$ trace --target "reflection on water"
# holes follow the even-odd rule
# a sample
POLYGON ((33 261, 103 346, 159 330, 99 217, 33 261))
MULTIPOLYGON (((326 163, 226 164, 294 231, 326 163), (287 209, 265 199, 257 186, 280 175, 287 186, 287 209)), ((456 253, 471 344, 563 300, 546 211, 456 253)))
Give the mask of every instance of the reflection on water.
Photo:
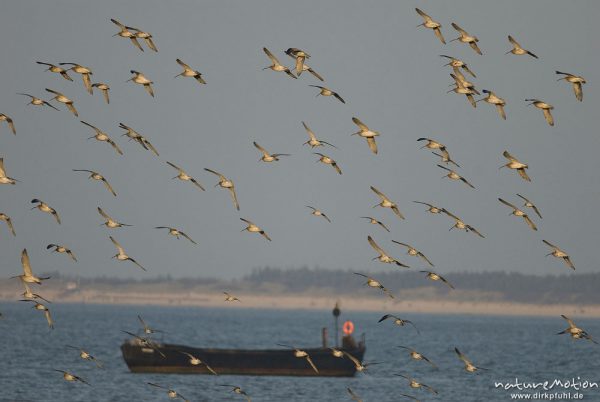
MULTIPOLYGON (((301 347, 318 347, 321 327, 328 326, 333 337, 333 318, 329 311, 290 311, 123 306, 69 305, 51 304, 52 312, 56 322, 55 331, 48 330, 44 317, 25 303, 6 303, 1 306, 4 318, 0 320, 0 397, 0 401, 169 401, 165 391, 148 386, 145 382, 153 382, 174 388, 193 401, 228 401, 245 399, 218 384, 238 384, 256 401, 340 401, 351 400, 345 389, 349 386, 366 401, 393 401, 404 400, 397 394, 404 393, 416 396, 423 400, 456 401, 508 401, 512 392, 494 388, 494 381, 511 382, 517 377, 522 381, 538 382, 572 378, 600 382, 600 346, 586 341, 572 341, 569 337, 554 335, 567 327, 561 318, 513 317, 490 317, 459 315, 404 315, 400 317, 412 320, 420 330, 420 336, 411 326, 398 327, 389 322, 376 323, 382 314, 342 311, 342 320, 351 319, 355 325, 357 334, 366 333, 367 345, 365 361, 383 362, 370 368, 368 374, 359 374, 353 378, 309 378, 133 374, 129 372, 121 356, 119 347, 126 336, 121 330, 136 332, 140 326, 136 316, 140 313, 152 328, 167 331, 156 339, 199 347, 244 348, 274 348, 278 342, 301 347), (454 352, 455 345, 475 363, 491 370, 474 375, 466 373, 454 352), (81 360, 75 350, 65 348, 67 344, 85 348, 104 363, 105 369, 97 369, 94 363, 81 360), (393 374, 401 373, 415 378, 439 391, 437 396, 422 390, 409 388, 406 380, 393 374), (409 346, 423 353, 440 368, 435 369, 425 362, 413 361, 399 345, 409 346), (78 383, 66 383, 54 368, 73 372, 91 383, 91 387, 78 383)), ((600 320, 576 320, 578 324, 600 338, 600 320)), ((600 390, 583 391, 586 401, 600 400, 600 390)))

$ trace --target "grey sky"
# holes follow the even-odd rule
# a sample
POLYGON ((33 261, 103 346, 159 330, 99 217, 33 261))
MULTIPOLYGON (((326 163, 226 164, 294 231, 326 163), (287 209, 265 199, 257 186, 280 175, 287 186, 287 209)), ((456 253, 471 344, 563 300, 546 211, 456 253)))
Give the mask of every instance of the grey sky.
POLYGON ((351 268, 364 271, 396 268, 369 261, 375 254, 365 239, 370 233, 390 254, 418 269, 422 263, 406 255, 390 239, 411 243, 431 258, 440 273, 461 270, 513 270, 527 273, 560 274, 568 271, 561 261, 543 257, 548 251, 540 240, 547 239, 570 253, 578 272, 596 271, 600 220, 597 212, 600 189, 597 70, 600 48, 594 24, 600 5, 593 1, 566 2, 538 0, 525 2, 437 1, 418 2, 308 1, 127 1, 22 1, 5 3, 0 17, 0 36, 4 38, 0 63, 0 111, 15 119, 17 137, 0 124, 0 152, 9 175, 23 181, 15 186, 0 186, 0 211, 13 217, 17 238, 0 227, 1 276, 18 275, 21 248, 28 248, 34 270, 141 278, 160 275, 237 277, 258 266, 351 268), (481 102, 474 110, 462 95, 445 94, 451 79, 440 53, 463 58, 477 74, 476 87, 491 89, 506 100, 507 122, 500 119, 493 106, 481 102), (269 64, 261 48, 266 45, 285 65, 293 62, 281 51, 296 46, 311 53, 310 63, 346 101, 346 106, 332 98, 315 97, 317 80, 305 72, 298 80, 261 68, 269 64), (125 152, 119 157, 108 145, 85 139, 93 133, 60 104, 61 112, 29 106, 20 91, 48 98, 45 87, 58 90, 75 100, 81 118, 111 134, 125 152), (76 73, 72 84, 34 62, 77 62, 93 68, 93 82, 104 81, 111 86, 111 105, 106 105, 100 94, 88 95, 76 73), (444 179, 434 156, 414 140, 424 135, 443 142, 477 190, 444 179), (446 40, 456 37, 451 21, 479 37, 483 57, 456 41, 443 46, 429 29, 422 28, 413 7, 418 6, 442 23, 446 40), (520 205, 517 192, 529 197, 540 207, 544 220, 536 219, 540 231, 533 232, 497 201, 497 196, 520 205), (110 36, 118 31, 109 18, 152 32, 160 53, 137 51, 128 40, 110 36), (301 121, 341 149, 320 148, 339 162, 344 175, 338 176, 331 167, 315 163, 301 121), (428 201, 451 210, 486 235, 486 239, 448 229, 453 223, 448 217, 431 215, 411 200, 428 201), (349 135, 357 130, 350 117, 355 116, 379 132, 380 155, 372 156, 364 140, 349 135), (119 121, 145 134, 161 153, 159 158, 120 137, 119 121), (514 171, 498 170, 504 149, 530 165, 531 184, 524 182, 514 171), (235 211, 226 190, 212 187, 218 179, 202 170, 209 166, 234 180, 242 210, 235 211), (568 83, 556 82, 555 69, 585 76, 584 102, 577 102, 568 83), (379 201, 368 186, 373 185, 396 201, 407 219, 401 222, 390 210, 370 209, 379 201), (109 259, 116 252, 107 235, 112 234, 149 272, 109 259), (541 112, 522 101, 533 96, 554 104, 555 128, 547 126, 541 112), (155 82, 156 99, 149 97, 141 87, 128 82, 130 69, 140 70, 155 82), (203 73, 208 85, 201 86, 191 78, 172 78, 181 71, 174 59, 180 58, 203 73), (168 160, 181 166, 208 189, 203 193, 189 183, 170 180, 177 173, 164 162, 168 160), (70 169, 96 169, 112 183, 119 197, 112 197, 103 186, 70 169), (134 227, 110 231, 100 225, 97 206, 134 227), (57 209, 64 221, 61 226, 28 204, 36 196, 57 209), (254 140, 272 152, 294 154, 274 164, 260 163, 254 140), (151 228, 161 225, 179 227, 198 242, 198 247, 151 228), (79 263, 44 250, 47 243, 66 244, 77 254, 79 263), (507 33, 541 58, 503 54, 510 49, 507 33), (273 241, 243 232, 242 216, 266 229, 273 241), (359 218, 369 214, 391 227, 391 235, 359 218), (317 206, 333 220, 332 225, 311 215, 305 205, 317 206))

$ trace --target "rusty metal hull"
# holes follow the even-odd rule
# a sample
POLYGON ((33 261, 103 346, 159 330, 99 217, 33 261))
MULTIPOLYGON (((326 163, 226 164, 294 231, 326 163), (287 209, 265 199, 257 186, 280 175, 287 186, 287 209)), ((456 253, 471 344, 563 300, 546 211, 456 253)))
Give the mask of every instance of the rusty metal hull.
MULTIPOLYGON (((121 347, 123 357, 131 372, 138 373, 207 374, 212 374, 204 364, 196 365, 191 365, 189 357, 182 352, 189 353, 205 362, 218 374, 245 375, 290 376, 316 376, 349 377, 354 376, 356 372, 355 366, 347 357, 339 358, 333 356, 330 349, 323 348, 309 349, 304 349, 309 355, 318 369, 318 373, 313 369, 305 358, 295 357, 293 351, 284 349, 262 350, 249 350, 194 348, 182 345, 166 344, 161 344, 158 348, 164 357, 152 349, 143 347, 135 342, 125 342, 121 347)), ((362 362, 365 350, 364 343, 356 348, 344 350, 362 362)))

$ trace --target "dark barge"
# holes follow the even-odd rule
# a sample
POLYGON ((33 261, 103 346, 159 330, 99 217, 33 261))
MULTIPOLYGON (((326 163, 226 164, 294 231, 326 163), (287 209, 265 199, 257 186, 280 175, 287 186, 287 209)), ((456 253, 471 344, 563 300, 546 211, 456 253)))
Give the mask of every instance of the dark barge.
MULTIPOLYGON (((323 346, 318 348, 303 349, 310 357, 319 371, 313 369, 306 358, 296 357, 293 350, 281 348, 277 349, 249 350, 231 349, 197 348, 182 345, 154 342, 151 348, 137 338, 130 339, 121 345, 121 350, 125 361, 131 372, 136 373, 213 374, 208 370, 207 365, 218 374, 243 375, 296 376, 315 376, 348 377, 354 376, 357 370, 356 364, 346 355, 339 357, 334 356, 332 348, 328 348, 326 343, 327 331, 324 327, 323 332, 323 346), (201 360, 203 364, 191 365, 189 354, 201 360)), ((358 361, 362 362, 366 347, 364 337, 357 343, 349 332, 343 337, 341 347, 336 349, 351 355, 358 361)))

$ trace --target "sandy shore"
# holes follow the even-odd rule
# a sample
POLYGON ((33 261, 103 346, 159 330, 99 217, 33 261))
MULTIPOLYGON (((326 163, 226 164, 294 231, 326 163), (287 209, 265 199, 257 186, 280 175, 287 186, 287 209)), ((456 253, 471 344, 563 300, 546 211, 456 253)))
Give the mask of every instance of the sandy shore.
MULTIPOLYGON (((48 292, 43 295, 54 302, 72 303, 181 306, 253 308, 330 310, 336 301, 340 302, 345 311, 405 312, 416 313, 451 314, 505 315, 524 316, 558 316, 562 314, 575 316, 600 317, 600 305, 540 304, 532 304, 508 302, 497 302, 436 300, 390 299, 386 297, 355 297, 345 296, 335 297, 313 296, 304 294, 270 295, 263 295, 236 293, 242 302, 225 302, 223 293, 212 292, 199 294, 195 292, 184 293, 130 292, 119 292, 84 290, 67 294, 48 292)), ((10 294, 2 292, 0 299, 7 301, 19 299, 19 294, 10 294)))

